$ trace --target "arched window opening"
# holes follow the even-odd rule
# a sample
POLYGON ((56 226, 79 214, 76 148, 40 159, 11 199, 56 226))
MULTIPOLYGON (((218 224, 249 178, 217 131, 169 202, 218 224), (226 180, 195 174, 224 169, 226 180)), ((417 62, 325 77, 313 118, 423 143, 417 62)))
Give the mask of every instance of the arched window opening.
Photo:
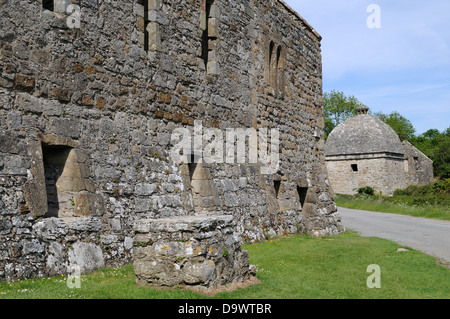
POLYGON ((284 53, 281 45, 276 45, 274 41, 270 41, 269 48, 269 71, 268 80, 269 84, 273 90, 277 93, 284 93, 284 76, 285 64, 284 53))
POLYGON ((284 93, 284 69, 285 69, 283 56, 282 53, 282 47, 278 45, 277 52, 277 73, 276 71, 277 76, 277 80, 276 87, 275 87, 280 93, 284 93))

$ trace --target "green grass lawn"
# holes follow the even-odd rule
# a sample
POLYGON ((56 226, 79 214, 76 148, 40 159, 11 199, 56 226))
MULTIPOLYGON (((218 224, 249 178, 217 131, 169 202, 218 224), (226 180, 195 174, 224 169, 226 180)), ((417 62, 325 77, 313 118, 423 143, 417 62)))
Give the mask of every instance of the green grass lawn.
MULTIPOLYGON (((231 292, 222 293, 210 298, 261 299, 300 299, 344 298, 348 299, 367 298, 385 299, 394 298, 408 299, 413 298, 437 298, 446 299, 450 298, 450 269, 437 265, 435 259, 411 248, 408 252, 396 252, 401 246, 390 241, 374 238, 364 238, 348 232, 340 236, 317 239, 306 236, 298 236, 244 246, 249 251, 251 263, 256 265, 261 283, 231 292), (372 274, 365 271, 370 264, 379 264, 381 271, 381 289, 369 289, 366 284, 367 278, 372 274)), ((99 270, 89 275, 82 275, 81 288, 68 289, 64 276, 50 278, 26 280, 12 283, 0 282, 0 298, 59 298, 70 299, 74 298, 119 299, 123 298, 132 299, 206 298, 205 296, 183 290, 157 290, 150 287, 139 287, 135 285, 132 264, 121 268, 99 270)))
POLYGON ((400 202, 393 202, 382 197, 372 197, 363 196, 359 197, 358 195, 354 196, 335 194, 335 202, 338 206, 351 209, 356 209, 370 211, 390 213, 401 214, 410 216, 427 218, 445 220, 450 220, 450 207, 443 205, 430 204, 428 205, 413 205, 400 202))

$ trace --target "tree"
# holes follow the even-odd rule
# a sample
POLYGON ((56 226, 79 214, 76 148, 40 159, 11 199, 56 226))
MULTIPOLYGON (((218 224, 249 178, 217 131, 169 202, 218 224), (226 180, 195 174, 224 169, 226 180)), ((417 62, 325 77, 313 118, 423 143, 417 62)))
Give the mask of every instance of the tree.
POLYGON ((432 156, 433 158, 435 170, 435 174, 442 179, 446 179, 450 178, 450 136, 446 136, 442 135, 442 142, 438 144, 438 145, 432 156))
POLYGON ((411 143, 422 152, 429 157, 433 161, 434 171, 435 176, 443 179, 450 178, 450 127, 441 133, 436 129, 431 129, 424 133, 412 139, 411 143))
POLYGON ((412 123, 406 118, 396 111, 395 111, 387 115, 381 112, 378 112, 374 114, 376 116, 382 121, 391 127, 397 134, 402 141, 407 140, 409 141, 413 139, 416 131, 412 123))
POLYGON ((443 135, 447 137, 450 137, 450 127, 448 127, 445 131, 444 129, 443 135))
POLYGON ((353 96, 347 96, 341 91, 332 90, 331 92, 325 93, 323 98, 324 104, 324 112, 325 134, 325 140, 331 132, 335 127, 343 122, 348 118, 356 115, 356 109, 362 104, 353 96))

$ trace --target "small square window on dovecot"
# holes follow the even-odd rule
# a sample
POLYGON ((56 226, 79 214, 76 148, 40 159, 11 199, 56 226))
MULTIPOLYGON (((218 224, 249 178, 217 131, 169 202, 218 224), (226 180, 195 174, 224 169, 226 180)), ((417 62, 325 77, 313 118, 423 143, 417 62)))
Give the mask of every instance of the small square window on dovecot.
POLYGON ((50 11, 54 11, 54 0, 44 0, 42 1, 43 9, 45 9, 50 11))
POLYGON ((351 167, 353 171, 354 172, 358 172, 358 165, 356 164, 352 164, 351 167))

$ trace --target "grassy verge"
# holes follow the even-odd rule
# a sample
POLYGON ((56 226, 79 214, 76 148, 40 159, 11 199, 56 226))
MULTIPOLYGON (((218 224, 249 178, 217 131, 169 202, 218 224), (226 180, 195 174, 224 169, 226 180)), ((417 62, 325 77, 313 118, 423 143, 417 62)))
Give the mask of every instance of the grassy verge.
POLYGON ((445 220, 450 220, 450 179, 445 179, 422 186, 412 185, 404 189, 397 189, 392 196, 385 196, 375 193, 375 189, 370 186, 358 189, 357 195, 335 195, 335 201, 338 206, 347 208, 381 212, 401 214, 419 217, 438 219, 445 220))
POLYGON ((450 207, 445 205, 437 204, 412 204, 402 201, 398 198, 388 198, 383 196, 343 195, 336 194, 335 198, 335 202, 338 206, 353 209, 400 214, 426 218, 445 220, 450 220, 450 207))
MULTIPOLYGON (((394 298, 450 298, 449 284, 450 280, 450 269, 436 265, 436 259, 411 249, 407 252, 396 252, 400 246, 390 241, 374 238, 364 238, 348 232, 340 236, 318 239, 311 238, 307 236, 297 236, 245 246, 250 255, 250 263, 257 265, 260 284, 232 292, 218 294, 212 298, 259 299, 301 299, 344 298, 348 299, 367 298, 385 299, 394 298), (368 276, 372 274, 365 271, 370 264, 379 264, 381 271, 381 289, 369 289, 366 284, 368 276)), ((0 298, 62 298, 67 299, 88 298, 167 299, 171 298, 184 299, 206 298, 205 296, 182 290, 158 290, 148 287, 139 287, 135 285, 132 264, 121 268, 99 270, 89 275, 83 275, 80 289, 69 289, 66 284, 66 277, 61 277, 27 280, 12 283, 0 282, 0 298)))

